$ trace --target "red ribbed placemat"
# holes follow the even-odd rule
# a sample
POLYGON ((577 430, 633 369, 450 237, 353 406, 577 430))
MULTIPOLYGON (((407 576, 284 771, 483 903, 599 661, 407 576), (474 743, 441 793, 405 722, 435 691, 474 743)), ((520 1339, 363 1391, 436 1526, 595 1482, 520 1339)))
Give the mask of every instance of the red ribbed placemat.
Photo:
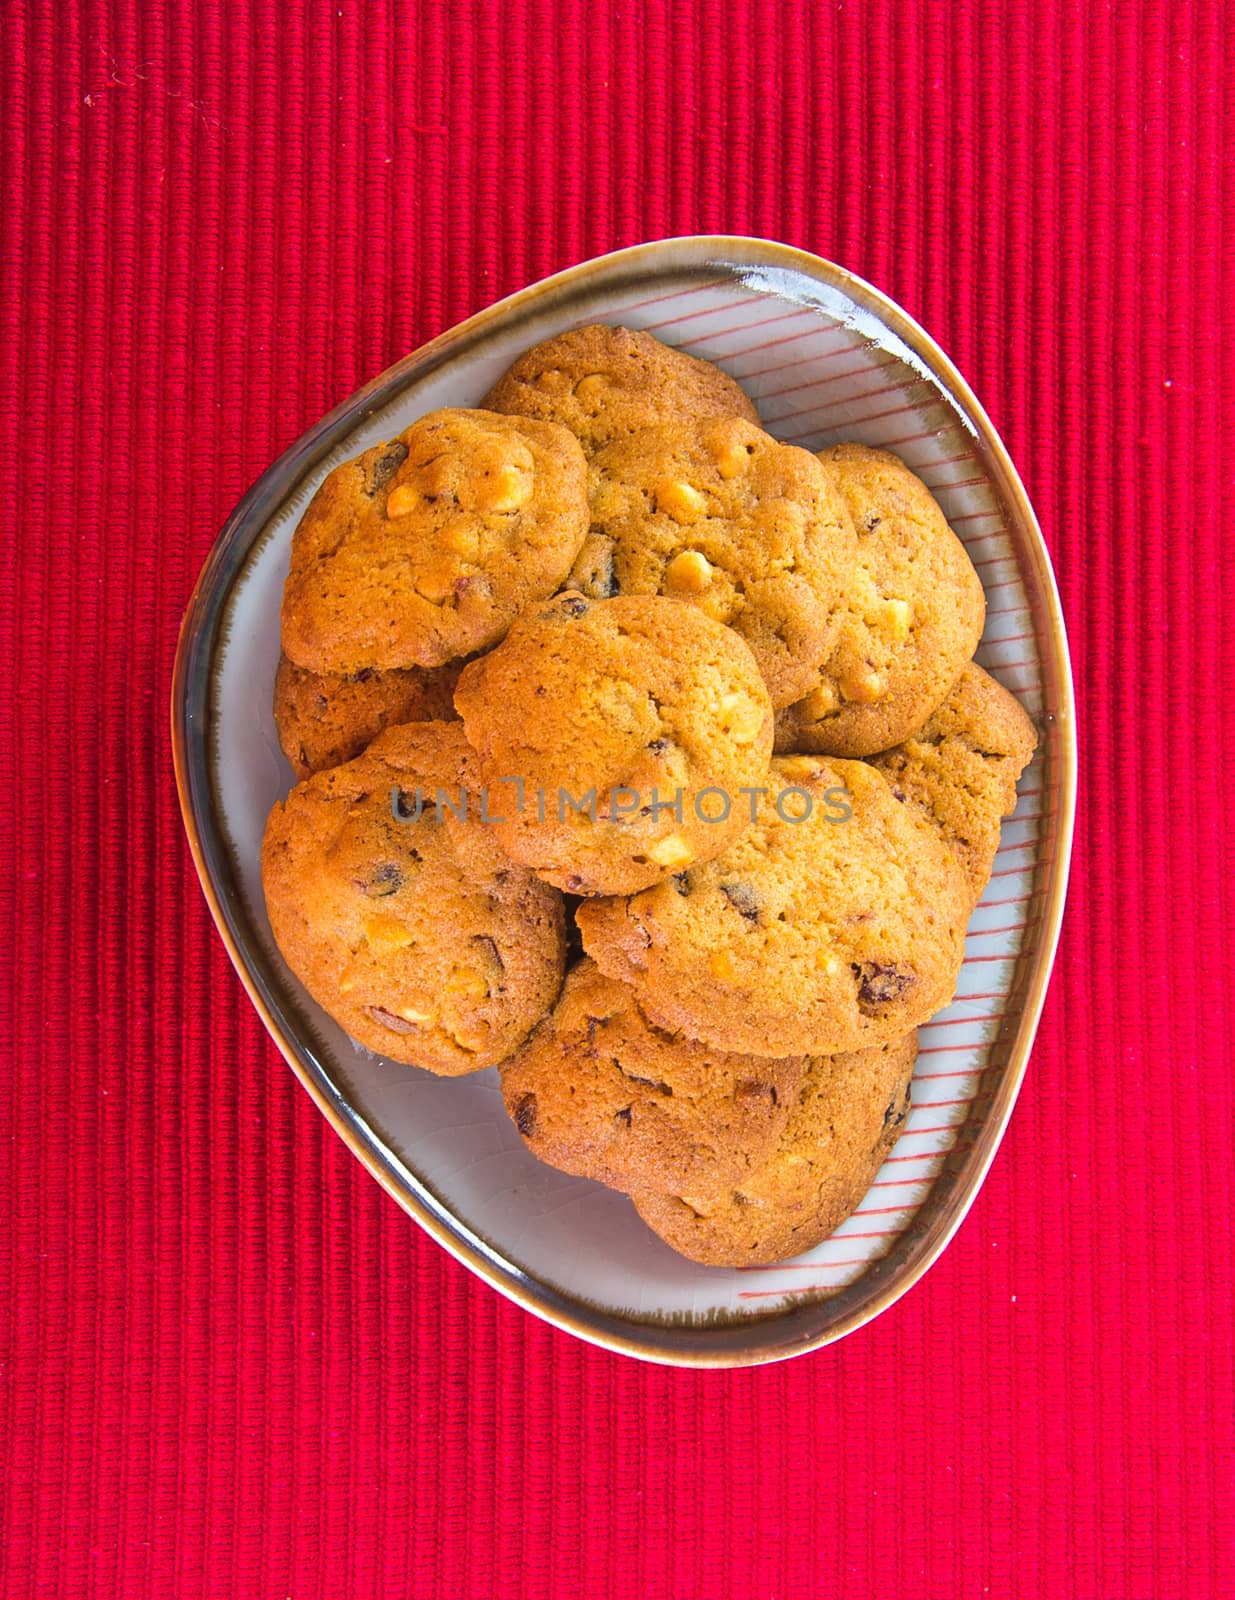
POLYGON ((1232 930, 1228 828, 1235 726, 1225 642, 1235 615, 1228 523, 1235 274, 1225 5, 614 3, 312 4, 9 4, 0 12, 4 222, 0 236, 0 742, 6 1006, 0 1312, 5 1597, 580 1596, 583 1600, 999 1596, 1200 1600, 1232 1591, 1232 930), (305 426, 400 354, 498 296, 578 259, 645 238, 699 230, 766 234, 840 260, 897 298, 945 345, 993 414, 1034 498, 1059 571, 1081 702, 1082 806, 1070 906, 1053 991, 1012 1129, 973 1212, 938 1266, 884 1318, 836 1348, 772 1369, 678 1374, 598 1352, 541 1325, 470 1278, 387 1199, 326 1127, 265 1036, 213 931, 181 837, 166 712, 178 619, 215 531, 248 484, 305 426))

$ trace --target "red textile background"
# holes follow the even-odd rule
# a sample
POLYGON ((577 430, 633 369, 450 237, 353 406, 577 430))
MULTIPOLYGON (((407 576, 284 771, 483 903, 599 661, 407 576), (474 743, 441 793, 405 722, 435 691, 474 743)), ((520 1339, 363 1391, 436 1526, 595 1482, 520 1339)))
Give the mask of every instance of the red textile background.
POLYGON ((1232 1038, 1231 800, 1235 718, 1226 656, 1235 599, 1229 543, 1235 271, 1229 6, 1217 4, 699 0, 612 3, 201 0, 201 4, 9 0, 0 8, 3 223, 0 245, 0 762, 8 815, 0 834, 6 1057, 0 1077, 0 1453, 5 1597, 585 1596, 584 1600, 967 1596, 1195 1600, 1233 1593, 1232 1038), (559 266, 644 238, 699 230, 770 235, 844 262, 901 301, 950 351, 990 410, 1025 478, 1053 550, 1070 627, 1081 710, 1083 794, 1070 904, 1056 977, 1023 1096, 987 1186, 945 1257, 893 1311, 838 1347, 771 1369, 673 1373, 593 1350, 538 1323, 470 1278, 387 1199, 324 1125, 263 1033, 213 931, 181 836, 166 724, 178 618, 218 526, 250 482, 305 426, 389 362, 468 313, 559 266))

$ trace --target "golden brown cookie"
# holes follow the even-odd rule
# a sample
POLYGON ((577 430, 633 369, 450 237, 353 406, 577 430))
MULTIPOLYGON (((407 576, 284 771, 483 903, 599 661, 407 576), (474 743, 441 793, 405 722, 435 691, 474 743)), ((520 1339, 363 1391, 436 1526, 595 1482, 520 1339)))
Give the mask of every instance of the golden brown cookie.
POLYGON ((810 1060, 804 1085, 773 1156, 738 1185, 668 1193, 638 1192, 634 1197, 639 1215, 663 1240, 682 1255, 706 1265, 734 1267, 772 1264, 807 1252, 828 1237, 860 1203, 901 1130, 909 1109, 910 1082, 917 1050, 916 1033, 879 1047, 810 1060))
POLYGON ((903 744, 873 759, 872 764, 885 775, 896 798, 910 802, 933 824, 960 860, 970 881, 972 902, 979 900, 990 877, 998 847, 1002 819, 1015 811, 1017 779, 1033 755, 1038 740, 1033 724, 1018 700, 972 661, 929 721, 903 744))
POLYGON ((626 434, 675 418, 735 415, 757 423, 755 408, 736 382, 714 365, 671 348, 649 334, 619 327, 593 324, 558 335, 523 353, 489 393, 482 404, 494 411, 527 416, 564 424, 577 436, 589 453, 626 434))
POLYGON ((497 836, 511 857, 572 894, 630 893, 721 853, 745 826, 743 787, 766 783, 773 719, 765 687, 749 649, 740 637, 695 609, 656 596, 630 596, 595 602, 569 591, 524 612, 500 647, 464 668, 454 699, 471 743, 479 753, 497 836))
POLYGON ((745 637, 764 675, 774 707, 790 704, 817 682, 820 668, 835 644, 852 578, 857 539, 845 500, 833 489, 831 476, 809 452, 780 443, 743 418, 680 419, 668 413, 656 428, 620 438, 593 457, 590 470, 591 527, 571 578, 578 588, 596 599, 615 594, 660 594, 692 604, 745 637))
POLYGON ((453 693, 463 662, 432 669, 413 668, 379 671, 369 667, 348 675, 317 674, 298 667, 281 654, 275 678, 274 717, 282 749, 299 780, 354 758, 386 727, 403 723, 454 719, 453 693))
POLYGON ((641 1188, 693 1193, 695 1186, 739 1185, 772 1154, 801 1088, 804 1058, 768 1060, 716 1051, 655 1027, 643 1016, 629 987, 605 977, 586 957, 568 973, 557 1007, 501 1069, 503 1096, 508 1111, 532 1152, 552 1166, 626 1192, 641 1188))
POLYGON ((576 913, 585 949, 606 974, 628 982, 649 1019, 720 1049, 766 1056, 838 1053, 899 1039, 951 1000, 959 971, 970 904, 968 881, 956 858, 922 816, 896 800, 883 776, 865 763, 815 757, 776 759, 755 822, 724 854, 632 897, 588 901, 576 913))
POLYGON ((504 857, 491 830, 477 816, 475 760, 459 723, 422 723, 387 729, 359 759, 310 778, 275 805, 268 820, 262 852, 263 887, 273 934, 286 962, 315 1000, 359 1042, 380 1054, 448 1076, 497 1064, 518 1046, 556 1000, 565 964, 562 896, 504 857))
POLYGON ((985 600, 981 582, 961 542, 952 531, 927 487, 891 453, 847 443, 819 453, 848 508, 857 531, 856 568, 833 651, 807 694, 777 718, 777 750, 810 751, 850 757, 871 755, 903 740, 930 717, 975 651, 984 626, 985 600))
POLYGON ((556 423, 450 408, 427 414, 394 440, 334 469, 314 496, 294 535, 282 611, 283 647, 291 661, 314 672, 346 674, 367 668, 435 667, 497 643, 523 605, 553 593, 566 578, 588 528, 586 465, 576 438, 556 423))

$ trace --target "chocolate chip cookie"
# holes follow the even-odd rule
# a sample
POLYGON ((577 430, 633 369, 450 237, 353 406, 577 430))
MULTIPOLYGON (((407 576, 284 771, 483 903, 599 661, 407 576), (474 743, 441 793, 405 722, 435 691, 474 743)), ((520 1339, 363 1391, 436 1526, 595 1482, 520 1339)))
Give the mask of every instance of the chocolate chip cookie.
POLYGON ((281 746, 298 779, 354 759, 387 726, 416 721, 454 720, 453 692, 463 663, 451 663, 435 669, 408 668, 384 671, 368 668, 346 675, 318 674, 296 666, 281 655, 275 678, 274 715, 281 746))
POLYGON ((650 1188, 678 1193, 741 1183, 760 1169, 775 1149, 801 1088, 804 1058, 769 1060, 717 1051, 649 1024, 628 987, 605 976, 586 958, 569 972, 556 1008, 500 1070, 506 1107, 529 1148, 549 1165, 627 1191, 650 1188))
POLYGON ((805 696, 778 717, 777 748, 782 751, 809 751, 850 757, 870 755, 898 743, 923 724, 942 700, 979 643, 985 619, 984 591, 971 561, 927 487, 891 453, 845 443, 821 452, 819 458, 845 502, 857 531, 856 566, 833 651, 805 696))
POLYGON ((743 418, 678 419, 668 414, 657 427, 618 439, 592 458, 590 473, 591 528, 572 575, 577 588, 595 598, 613 594, 661 594, 693 605, 739 632, 751 647, 775 706, 789 705, 818 681, 820 668, 836 642, 853 573, 857 539, 846 501, 834 491, 830 475, 810 452, 783 444, 743 418))
POLYGON ((951 1000, 960 966, 970 902, 969 882, 957 859, 919 812, 895 799, 885 778, 865 763, 815 757, 774 759, 766 796, 757 802, 757 819, 720 857, 680 870, 671 880, 629 897, 588 901, 576 913, 585 949, 603 972, 633 986, 640 1006, 652 1021, 718 1048, 764 1056, 838 1053, 899 1039, 951 1000))
POLYGON ((272 930, 284 959, 315 1000, 361 1044, 385 1056, 449 1076, 497 1064, 516 1048, 556 1001, 564 969, 565 935, 561 895, 507 859, 477 812, 478 775, 460 724, 438 722, 388 728, 358 759, 308 779, 275 805, 268 820, 262 851, 263 888, 272 930))
POLYGON ((394 440, 336 468, 321 485, 295 532, 282 607, 283 648, 294 664, 315 672, 342 674, 373 669, 432 668, 496 644, 522 606, 553 593, 567 576, 588 529, 586 465, 577 439, 557 423, 450 408, 424 416, 394 440))
POLYGON ((489 392, 482 404, 494 411, 562 423, 577 436, 590 454, 617 438, 673 418, 738 416, 757 423, 755 408, 737 383, 713 364, 675 350, 646 333, 620 327, 593 324, 560 334, 526 351, 489 392))
POLYGON ((525 611, 500 646, 463 669, 454 698, 470 741, 479 754, 496 835, 512 858, 573 895, 630 893, 720 854, 745 827, 743 788, 766 783, 773 713, 751 650, 737 634, 695 609, 657 596, 628 596, 594 602, 573 591, 525 611))
POLYGON ((910 1082, 917 1051, 916 1033, 879 1047, 809 1060, 804 1085, 773 1155, 737 1185, 675 1190, 669 1194, 640 1191, 633 1196, 640 1216, 675 1251, 702 1264, 735 1267, 772 1264, 804 1253, 826 1239, 861 1202, 908 1116, 910 1082))
POLYGON ((884 774, 896 798, 912 804, 933 824, 961 862, 969 880, 972 902, 977 903, 989 880, 999 843, 1001 820, 1015 811, 1017 779, 1033 755, 1038 740, 1033 724, 1018 700, 972 661, 929 721, 903 744, 873 759, 871 764, 884 774))

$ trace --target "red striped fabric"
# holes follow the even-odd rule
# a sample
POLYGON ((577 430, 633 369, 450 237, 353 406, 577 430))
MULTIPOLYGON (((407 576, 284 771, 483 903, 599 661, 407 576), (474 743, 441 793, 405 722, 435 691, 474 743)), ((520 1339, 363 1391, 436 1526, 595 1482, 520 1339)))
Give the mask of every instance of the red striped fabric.
MULTIPOLYGON (((8 0, 0 13, 0 772, 5 1069, 0 1076, 0 1589, 6 1597, 573 1597, 589 1600, 1017 1595, 1018 1600, 1203 1600, 1235 1589, 1229 1501, 1235 1446, 1232 1340, 1232 792, 1235 716, 1221 652, 1235 607, 1225 496, 1233 493, 1235 213, 1229 4, 703 0, 333 0, 290 8, 268 0, 8 0), (216 529, 252 479, 312 421, 399 355, 501 295, 578 259, 647 238, 708 230, 768 235, 839 260, 899 300, 948 350, 991 412, 1026 480, 1057 565, 1078 675, 1083 791, 1071 898, 1057 973, 1023 1095, 987 1185, 940 1264, 891 1312, 840 1346, 771 1369, 675 1373, 597 1351, 539 1324, 474 1281, 395 1208, 323 1124, 264 1035, 212 930, 181 835, 171 775, 166 709, 178 620, 216 529)), ((767 366, 778 366, 793 325, 768 326, 767 366)))

